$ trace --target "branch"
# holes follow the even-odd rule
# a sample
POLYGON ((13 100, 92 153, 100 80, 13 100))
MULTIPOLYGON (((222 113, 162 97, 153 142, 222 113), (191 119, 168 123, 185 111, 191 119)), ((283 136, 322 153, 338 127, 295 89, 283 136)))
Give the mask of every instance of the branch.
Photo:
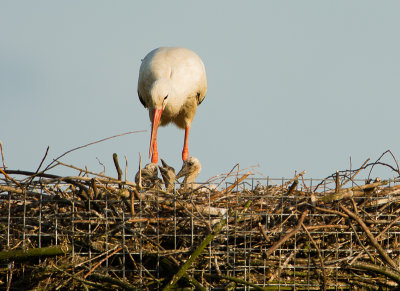
POLYGON ((317 244, 311 235, 306 226, 302 223, 303 228, 309 237, 317 251, 321 266, 322 270, 323 280, 323 290, 325 291, 327 288, 327 276, 325 268, 324 261, 319 248, 317 244))
POLYGON ((94 273, 90 275, 89 278, 94 279, 99 282, 105 282, 116 285, 123 288, 123 290, 135 291, 139 289, 136 288, 132 285, 128 283, 112 277, 104 275, 96 274, 98 273, 94 273))
POLYGON ((354 263, 348 266, 348 268, 365 270, 381 274, 386 276, 392 279, 399 284, 400 284, 400 273, 397 271, 395 271, 384 266, 378 266, 374 264, 366 263, 358 262, 360 263, 354 263))
POLYGON ((220 278, 231 281, 237 283, 247 286, 253 287, 255 290, 264 291, 269 290, 264 288, 263 288, 257 285, 239 278, 226 276, 219 276, 219 278, 220 278))
POLYGON ((43 173, 48 169, 52 166, 51 165, 59 159, 68 154, 76 150, 98 143, 114 138, 119 137, 121 136, 135 133, 146 132, 146 130, 142 130, 138 131, 133 131, 115 135, 110 137, 104 138, 100 140, 95 141, 81 146, 79 146, 70 150, 69 150, 56 158, 40 173, 43 173))
POLYGON ((267 256, 271 255, 274 251, 286 241, 296 233, 297 233, 299 229, 300 229, 303 222, 309 211, 310 210, 307 210, 302 213, 302 214, 297 225, 292 231, 288 233, 281 239, 266 251, 266 256, 267 256))
POLYGON ((248 172, 239 179, 236 180, 233 184, 226 188, 225 193, 230 193, 234 188, 235 187, 242 181, 248 177, 251 173, 249 170, 248 172))
POLYGON ((27 259, 33 257, 39 257, 59 255, 65 254, 70 252, 72 248, 70 248, 72 247, 67 245, 65 246, 55 246, 39 248, 33 248, 25 250, 16 250, 4 251, 0 252, 0 261, 5 260, 22 260, 27 259))
POLYGON ((118 177, 117 179, 121 181, 122 177, 122 171, 119 165, 118 158, 117 154, 115 153, 113 153, 113 159, 115 167, 117 171, 117 177, 118 177))
POLYGON ((340 190, 337 192, 335 191, 327 192, 326 195, 321 198, 323 202, 327 203, 344 199, 349 199, 352 197, 356 197, 360 196, 365 195, 365 190, 372 189, 379 186, 387 185, 389 181, 379 181, 381 182, 377 182, 360 186, 357 186, 340 190))
POLYGON ((390 266, 396 270, 397 270, 397 266, 395 262, 390 258, 386 252, 378 242, 368 228, 361 218, 342 205, 340 205, 340 208, 360 225, 364 231, 374 247, 376 248, 378 252, 382 257, 390 266))

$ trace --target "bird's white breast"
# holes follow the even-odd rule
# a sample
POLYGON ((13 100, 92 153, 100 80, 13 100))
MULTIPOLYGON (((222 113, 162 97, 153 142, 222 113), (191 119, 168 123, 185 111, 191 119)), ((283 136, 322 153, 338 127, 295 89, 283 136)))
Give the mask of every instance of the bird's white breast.
POLYGON ((160 79, 169 81, 170 91, 167 104, 163 112, 161 125, 173 121, 180 127, 183 120, 177 123, 174 118, 186 119, 186 123, 192 120, 197 107, 197 98, 203 99, 207 91, 207 84, 205 68, 203 63, 199 56, 191 50, 180 47, 162 47, 149 52, 143 60, 140 68, 138 84, 138 91, 149 109, 151 109, 154 105, 156 97, 151 95, 151 90, 155 82, 160 79), (182 115, 182 110, 187 111, 194 111, 192 112, 187 112, 185 116, 182 115))

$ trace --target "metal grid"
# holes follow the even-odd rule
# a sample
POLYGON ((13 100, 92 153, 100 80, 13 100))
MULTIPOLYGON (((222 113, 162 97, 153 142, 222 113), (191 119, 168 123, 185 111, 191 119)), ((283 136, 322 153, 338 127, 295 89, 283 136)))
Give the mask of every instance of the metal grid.
MULTIPOLYGON (((58 181, 53 183, 46 183, 37 191, 40 179, 20 193, 0 192, 1 213, 0 220, 1 225, 0 239, 3 250, 18 248, 26 249, 62 245, 71 245, 71 255, 65 257, 74 267, 67 271, 72 274, 94 271, 116 277, 140 289, 158 289, 162 287, 168 274, 178 267, 170 264, 174 259, 181 265, 221 218, 228 222, 221 233, 213 240, 188 271, 189 275, 195 278, 211 290, 224 290, 232 282, 216 278, 233 277, 276 290, 318 290, 323 287, 325 275, 325 287, 330 290, 351 290, 362 287, 364 281, 372 280, 372 276, 353 271, 344 272, 344 265, 358 260, 372 260, 382 265, 377 251, 369 246, 364 233, 356 223, 350 224, 343 219, 338 224, 338 214, 312 210, 309 197, 305 196, 320 180, 306 179, 292 194, 286 195, 290 179, 250 178, 237 185, 231 193, 226 195, 213 191, 199 191, 181 196, 167 194, 159 190, 143 191, 133 202, 135 212, 130 214, 129 199, 113 199, 106 195, 100 199, 82 200, 70 183, 58 181), (266 255, 267 250, 287 233, 293 230, 306 208, 310 210, 303 223, 308 229, 308 233, 302 228, 270 255, 266 255), (215 209, 241 209, 247 200, 252 200, 253 204, 243 216, 241 223, 237 221, 238 211, 230 218, 227 212, 218 214, 199 210, 199 205, 215 209), (318 250, 324 262, 323 272, 319 260, 318 250), (317 228, 323 222, 330 227, 317 228)), ((369 204, 360 215, 367 221, 376 223, 371 231, 392 258, 400 260, 400 225, 398 221, 394 223, 380 236, 381 232, 399 216, 400 203, 398 191, 391 195, 375 194, 353 198, 357 205, 369 204)), ((10 263, 2 264, 3 270, 1 280, 5 286, 9 286, 13 267, 10 263)), ((381 276, 375 281, 388 291, 395 283, 381 276)), ((322 196, 333 187, 333 181, 325 181, 317 195, 322 196)), ((46 264, 45 259, 29 260, 31 265, 46 264)), ((236 290, 251 290, 250 286, 236 283, 236 290)), ((329 209, 339 211, 339 204, 333 203, 329 209)), ((14 282, 25 275, 14 272, 14 282)), ((389 181, 388 187, 398 186, 398 182, 389 181)), ((363 184, 365 180, 358 180, 353 182, 363 184)), ((233 184, 226 182, 226 188, 233 184)))

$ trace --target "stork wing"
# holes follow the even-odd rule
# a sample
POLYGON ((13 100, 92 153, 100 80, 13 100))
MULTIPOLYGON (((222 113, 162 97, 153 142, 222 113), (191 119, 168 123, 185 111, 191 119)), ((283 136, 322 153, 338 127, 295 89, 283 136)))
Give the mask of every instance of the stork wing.
POLYGON ((147 107, 139 91, 138 92, 138 96, 141 103, 146 109, 147 107))

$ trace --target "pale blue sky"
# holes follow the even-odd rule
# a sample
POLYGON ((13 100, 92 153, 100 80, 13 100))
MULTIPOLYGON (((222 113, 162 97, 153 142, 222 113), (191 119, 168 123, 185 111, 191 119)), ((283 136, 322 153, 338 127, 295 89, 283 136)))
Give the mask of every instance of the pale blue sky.
MULTIPOLYGON (((147 112, 138 101, 136 89, 140 60, 152 49, 161 46, 184 46, 197 52, 205 63, 208 79, 208 93, 194 120, 189 141, 189 154, 199 158, 204 167, 198 179, 203 181, 215 175, 229 171, 237 162, 243 168, 259 163, 258 171, 270 177, 292 176, 295 170, 308 172, 307 177, 322 178, 339 169, 349 169, 349 156, 355 168, 369 157, 375 159, 388 148, 399 158, 400 153, 399 123, 400 93, 400 2, 395 1, 85 1, 0 1, 0 138, 4 146, 7 167, 14 169, 36 170, 48 145, 50 149, 48 162, 69 149, 103 138, 127 131, 144 130, 148 132, 117 138, 76 151, 63 158, 64 162, 95 171, 103 170, 96 157, 105 165, 107 174, 115 175, 112 159, 112 152, 118 153, 121 161, 126 154, 129 164, 129 177, 131 181, 138 165, 138 152, 148 162, 148 155, 150 121, 147 112)), ((173 126, 159 129, 159 155, 176 168, 180 168, 184 132, 173 126)), ((375 174, 390 177, 395 173, 382 171, 375 174)))

